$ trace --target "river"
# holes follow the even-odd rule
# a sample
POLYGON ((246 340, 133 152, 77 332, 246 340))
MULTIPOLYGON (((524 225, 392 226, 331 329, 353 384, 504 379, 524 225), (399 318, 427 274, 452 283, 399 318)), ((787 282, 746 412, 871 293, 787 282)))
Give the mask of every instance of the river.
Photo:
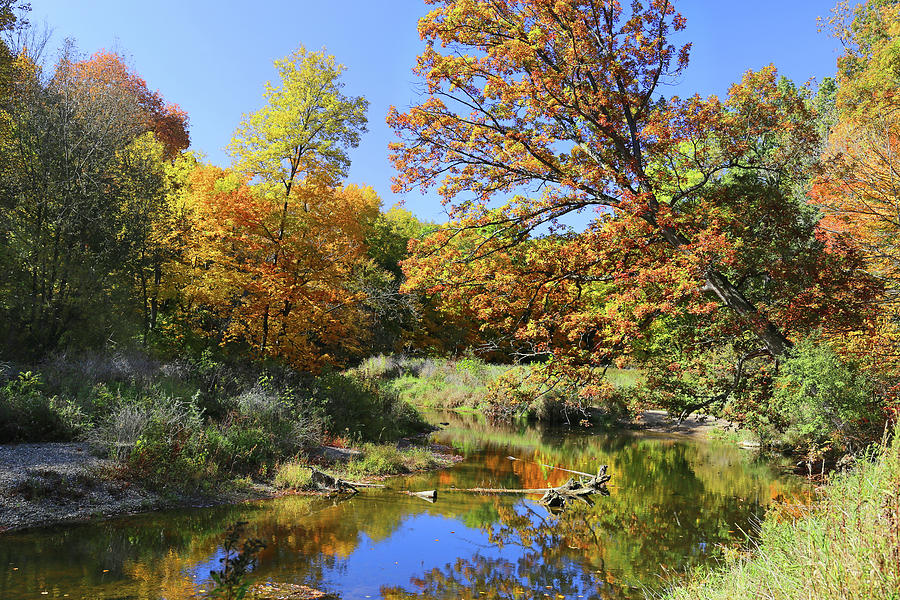
POLYGON ((451 414, 431 416, 451 424, 433 435, 435 441, 452 447, 466 458, 452 469, 385 481, 391 489, 369 489, 350 499, 339 501, 320 497, 294 496, 239 505, 165 512, 0 535, 0 599, 17 600, 56 598, 174 600, 203 596, 210 588, 209 571, 219 567, 223 531, 234 521, 248 521, 247 532, 266 541, 255 574, 259 581, 306 584, 346 598, 434 598, 638 598, 684 576, 686 569, 711 562, 723 546, 740 547, 773 501, 808 494, 802 480, 783 474, 783 465, 761 459, 732 445, 645 433, 598 433, 587 430, 565 431, 528 426, 490 426, 474 416, 451 414), (536 503, 537 496, 491 496, 454 492, 451 488, 538 488, 562 484, 570 475, 538 463, 591 472, 608 463, 611 496, 597 498, 594 506, 579 505, 555 516, 536 503), (439 490, 436 503, 400 494, 398 490, 439 490))

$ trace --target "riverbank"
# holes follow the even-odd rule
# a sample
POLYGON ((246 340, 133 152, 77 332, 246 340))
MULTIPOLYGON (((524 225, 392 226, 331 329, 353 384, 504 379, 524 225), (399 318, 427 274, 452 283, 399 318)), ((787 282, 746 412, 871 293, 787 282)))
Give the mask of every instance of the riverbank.
POLYGON ((272 498, 296 492, 309 492, 313 489, 303 485, 307 480, 290 473, 309 472, 304 466, 310 464, 341 477, 351 474, 359 480, 372 480, 389 475, 421 472, 449 467, 456 461, 446 448, 438 446, 399 449, 391 445, 365 445, 362 450, 327 447, 317 449, 304 459, 291 461, 277 467, 270 480, 260 481, 245 478, 219 483, 210 493, 170 489, 163 492, 151 491, 152 487, 130 478, 124 465, 116 460, 96 456, 88 443, 42 443, 30 444, 0 445, 0 533, 182 507, 192 508, 244 502, 272 498))
POLYGON ((781 504, 770 511, 762 524, 759 542, 748 549, 725 549, 721 568, 696 573, 692 581, 668 593, 665 600, 727 600, 732 598, 782 600, 814 597, 818 600, 897 600, 900 587, 900 437, 896 429, 893 441, 877 457, 859 461, 856 467, 847 472, 834 474, 827 485, 819 490, 819 499, 811 505, 781 504))
POLYGON ((758 447, 758 443, 754 442, 752 433, 736 429, 734 424, 724 419, 720 419, 707 415, 691 415, 683 419, 679 419, 662 410, 645 410, 632 420, 623 424, 632 429, 657 433, 674 434, 695 439, 716 439, 729 438, 742 447, 758 447))

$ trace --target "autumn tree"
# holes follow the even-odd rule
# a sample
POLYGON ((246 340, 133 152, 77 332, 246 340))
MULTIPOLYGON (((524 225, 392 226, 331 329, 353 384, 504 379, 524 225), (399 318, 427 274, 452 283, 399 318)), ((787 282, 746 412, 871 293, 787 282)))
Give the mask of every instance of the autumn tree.
POLYGON ((211 166, 198 165, 189 175, 182 193, 189 213, 189 232, 181 259, 187 272, 176 276, 183 283, 180 291, 183 318, 196 330, 222 343, 247 347, 260 358, 274 356, 311 371, 332 364, 359 350, 354 344, 364 338, 356 304, 362 296, 350 284, 357 266, 364 260, 366 227, 376 216, 381 201, 370 188, 346 187, 337 188, 307 180, 293 186, 287 199, 264 185, 251 185, 247 175, 211 166))
POLYGON ((29 4, 23 4, 17 0, 0 0, 0 94, 4 95, 9 93, 13 75, 15 55, 4 38, 7 34, 28 24, 21 15, 29 10, 29 4))
POLYGON ((900 28, 900 3, 893 0, 870 0, 851 9, 846 2, 839 4, 830 22, 835 36, 842 42, 845 51, 839 58, 836 84, 830 94, 833 122, 822 159, 823 171, 816 179, 811 194, 812 201, 824 212, 823 226, 834 238, 859 249, 864 257, 866 270, 883 284, 885 293, 877 299, 882 310, 859 335, 838 340, 838 344, 857 355, 877 371, 900 374, 900 357, 897 301, 900 296, 900 253, 896 241, 900 228, 900 189, 897 182, 897 171, 900 166, 897 154, 900 149, 900 88, 896 75, 900 66, 900 50, 897 45, 900 28))
MULTIPOLYGON (((310 210, 303 200, 310 190, 294 192, 298 183, 309 182, 311 189, 321 186, 335 186, 345 174, 350 162, 346 151, 358 145, 360 136, 366 129, 366 109, 369 103, 362 97, 348 97, 341 92, 344 85, 340 78, 345 68, 323 51, 310 53, 302 46, 291 55, 274 63, 281 82, 277 85, 266 83, 264 95, 266 106, 254 113, 244 117, 229 146, 236 169, 256 179, 265 189, 264 195, 270 198, 280 198, 280 215, 269 233, 275 248, 266 258, 275 270, 282 259, 281 244, 288 232, 289 225, 299 214, 310 210)), ((266 305, 262 312, 258 347, 264 355, 267 351, 270 335, 270 310, 279 310, 266 305)))
POLYGON ((822 253, 823 245, 815 236, 815 216, 798 193, 819 143, 809 99, 803 90, 777 77, 774 67, 746 74, 725 99, 665 97, 661 91, 687 67, 690 45, 674 47, 668 36, 685 28, 685 20, 668 0, 631 3, 627 9, 614 0, 464 2, 460 0, 430 0, 434 8, 418 25, 426 46, 414 71, 424 80, 427 98, 404 113, 392 108, 388 120, 402 140, 393 145, 397 190, 437 186, 451 210, 452 223, 420 244, 409 267, 410 286, 439 291, 478 308, 486 320, 507 325, 511 336, 535 355, 551 356, 556 364, 599 366, 623 358, 636 360, 653 356, 670 372, 659 380, 682 380, 694 356, 719 354, 714 373, 694 373, 694 380, 708 377, 707 397, 681 402, 691 409, 729 398, 741 388, 748 361, 783 356, 791 348, 790 333, 813 324, 829 311, 850 319, 858 307, 852 295, 832 284, 829 273, 856 272, 822 253), (557 220, 586 209, 597 213, 583 231, 566 229, 557 220))
POLYGON ((153 133, 157 140, 163 144, 165 158, 171 159, 190 146, 187 113, 177 105, 166 102, 159 92, 150 90, 145 80, 126 64, 122 57, 115 53, 100 50, 87 60, 76 62, 73 66, 73 76, 87 89, 101 96, 113 88, 134 102, 138 111, 137 119, 142 123, 144 129, 153 133))
MULTIPOLYGON (((3 345, 8 352, 41 354, 77 339, 81 343, 98 343, 128 323, 134 291, 135 260, 162 193, 162 162, 154 159, 157 140, 146 99, 151 96, 143 81, 107 54, 85 61, 77 60, 69 46, 49 75, 20 55, 25 68, 18 70, 13 94, 4 98, 3 114, 10 131, 0 149, 4 166, 2 186, 8 199, 1 208, 0 247, 6 268, 0 278, 0 308, 4 318, 3 345)), ((186 131, 180 111, 173 114, 182 132, 186 131)))

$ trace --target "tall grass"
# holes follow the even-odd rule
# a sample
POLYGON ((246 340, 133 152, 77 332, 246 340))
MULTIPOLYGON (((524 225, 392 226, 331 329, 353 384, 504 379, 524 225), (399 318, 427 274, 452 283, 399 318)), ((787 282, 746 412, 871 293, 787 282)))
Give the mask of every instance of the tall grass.
POLYGON ((697 575, 693 581, 673 590, 665 597, 669 600, 722 600, 738 598, 746 600, 897 600, 900 596, 900 437, 898 428, 891 443, 874 459, 862 461, 850 472, 836 475, 824 489, 821 501, 808 508, 784 507, 769 514, 762 525, 760 541, 749 553, 726 552, 724 568, 697 575))
POLYGON ((384 387, 399 394, 400 398, 415 405, 430 408, 477 408, 482 405, 489 385, 504 373, 516 367, 509 365, 492 365, 473 358, 449 359, 396 355, 390 356, 380 355, 366 360, 354 371, 368 378, 381 379, 384 387))
POLYGON ((569 381, 563 381, 549 389, 542 383, 534 383, 542 377, 533 377, 535 372, 531 365, 493 365, 472 357, 452 358, 411 357, 400 355, 387 356, 382 355, 367 359, 354 371, 366 377, 381 380, 383 388, 398 393, 403 400, 420 407, 442 409, 472 409, 499 420, 523 417, 549 423, 572 423, 588 417, 597 421, 614 422, 625 414, 629 390, 643 381, 644 375, 640 370, 608 368, 603 370, 605 378, 617 392, 614 398, 591 403, 580 397, 581 386, 569 381))

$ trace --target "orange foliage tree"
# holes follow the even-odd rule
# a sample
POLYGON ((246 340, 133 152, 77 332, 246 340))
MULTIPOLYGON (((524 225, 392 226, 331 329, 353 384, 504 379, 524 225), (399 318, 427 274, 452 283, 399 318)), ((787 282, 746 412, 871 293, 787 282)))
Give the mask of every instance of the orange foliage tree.
POLYGON ((186 150, 190 144, 187 113, 177 105, 166 102, 158 91, 151 91, 147 86, 146 81, 127 65, 122 57, 117 54, 103 50, 96 53, 89 59, 73 63, 70 76, 85 85, 92 99, 97 100, 113 89, 134 99, 137 110, 133 116, 163 144, 166 158, 171 160, 181 151, 186 150))
POLYGON ((194 326, 218 337, 221 342, 247 344, 259 357, 278 356, 301 368, 311 371, 336 362, 358 350, 357 343, 365 338, 357 305, 362 295, 351 286, 355 270, 365 261, 365 238, 369 224, 377 217, 380 201, 372 189, 349 186, 338 188, 309 179, 293 186, 289 196, 273 195, 267 186, 252 186, 245 175, 210 166, 199 166, 189 175, 185 199, 193 212, 192 232, 183 257, 188 273, 183 279, 184 313, 192 319, 194 326))
POLYGON ((690 410, 724 402, 745 389, 749 361, 786 355, 791 334, 817 326, 825 317, 852 322, 860 310, 860 299, 847 287, 860 276, 852 252, 828 255, 815 235, 816 216, 794 190, 802 183, 819 140, 805 91, 777 77, 774 67, 748 73, 725 99, 663 97, 660 86, 680 75, 687 64, 690 45, 675 48, 668 36, 686 25, 669 0, 635 2, 625 9, 616 0, 498 1, 429 0, 434 8, 418 25, 426 46, 415 70, 425 83, 429 98, 405 112, 392 109, 387 119, 402 140, 393 145, 397 189, 437 186, 451 210, 452 222, 417 246, 414 259, 406 264, 410 287, 439 291, 449 304, 473 306, 490 325, 505 328, 509 340, 530 354, 548 357, 551 371, 598 367, 619 360, 654 360, 651 381, 671 391, 666 402, 690 410), (585 209, 597 211, 595 219, 581 232, 559 225, 558 219, 585 209))

